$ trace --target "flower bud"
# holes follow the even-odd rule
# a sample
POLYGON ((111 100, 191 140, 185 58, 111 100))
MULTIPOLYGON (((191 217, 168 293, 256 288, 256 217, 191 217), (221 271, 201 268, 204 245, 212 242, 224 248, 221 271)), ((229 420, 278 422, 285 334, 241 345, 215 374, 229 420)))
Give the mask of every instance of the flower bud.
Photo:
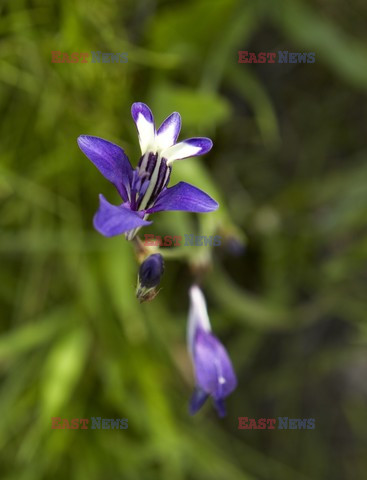
POLYGON ((225 245, 227 252, 231 254, 232 256, 237 257, 238 257, 244 254, 246 248, 245 244, 243 240, 235 236, 229 236, 226 240, 225 245))
POLYGON ((151 255, 144 260, 140 266, 138 276, 138 283, 136 293, 137 298, 142 302, 147 301, 154 299, 157 294, 156 288, 159 284, 164 271, 164 263, 162 255, 158 253, 151 255))

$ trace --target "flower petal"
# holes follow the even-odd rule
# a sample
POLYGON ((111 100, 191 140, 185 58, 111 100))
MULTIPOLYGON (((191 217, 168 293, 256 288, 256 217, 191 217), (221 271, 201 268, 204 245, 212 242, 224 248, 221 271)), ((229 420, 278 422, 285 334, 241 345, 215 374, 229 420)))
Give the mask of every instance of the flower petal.
POLYGON ((139 141, 142 154, 144 154, 150 147, 154 147, 155 143, 155 133, 154 118, 152 113, 148 106, 141 102, 137 102, 132 105, 131 113, 137 128, 139 137, 139 141))
POLYGON ((230 394, 237 387, 237 380, 232 365, 231 361, 226 350, 218 339, 212 334, 199 329, 196 333, 194 343, 194 362, 197 385, 207 393, 213 396, 215 400, 222 399, 230 394))
POLYGON ((225 403, 224 403, 223 399, 216 399, 215 401, 214 399, 214 404, 220 418, 221 418, 225 417, 227 412, 226 411, 225 403))
POLYGON ((195 334, 198 328, 200 328, 205 331, 210 332, 211 328, 210 322, 207 311, 205 299, 203 294, 199 287, 194 284, 190 289, 189 293, 190 295, 190 305, 188 323, 187 336, 188 348, 192 356, 193 354, 195 334))
POLYGON ((164 189, 159 195, 153 206, 147 210, 147 213, 152 213, 160 211, 171 211, 176 210, 203 213, 215 211, 218 208, 219 204, 203 191, 185 182, 180 182, 172 187, 164 189))
POLYGON ((211 149, 213 145, 212 141, 208 138, 200 138, 199 137, 185 140, 182 142, 173 145, 167 148, 161 152, 161 156, 166 159, 169 166, 173 161, 189 157, 201 155, 207 153, 211 149))
POLYGON ((159 128, 157 132, 157 136, 156 140, 157 142, 157 147, 162 150, 172 146, 177 140, 181 127, 181 118, 180 113, 174 112, 165 120, 159 128))
POLYGON ((127 204, 123 204, 119 206, 113 205, 106 200, 103 195, 100 195, 100 206, 93 219, 94 226, 97 231, 103 235, 108 237, 121 234, 141 226, 145 226, 153 223, 142 219, 144 212, 139 213, 131 210, 127 204))
POLYGON ((98 137, 85 135, 80 135, 77 140, 79 146, 82 151, 94 164, 106 179, 115 185, 124 202, 128 200, 128 192, 130 188, 130 183, 132 176, 132 168, 128 158, 120 146, 98 137))
POLYGON ((194 415, 203 405, 207 399, 209 395, 200 388, 196 387, 191 398, 189 406, 189 411, 190 415, 194 415))

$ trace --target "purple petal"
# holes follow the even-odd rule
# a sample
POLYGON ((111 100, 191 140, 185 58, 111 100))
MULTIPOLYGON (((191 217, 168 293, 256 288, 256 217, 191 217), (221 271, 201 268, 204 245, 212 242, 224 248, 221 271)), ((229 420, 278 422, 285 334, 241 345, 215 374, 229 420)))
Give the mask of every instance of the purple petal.
POLYGON ((194 351, 194 362, 197 385, 216 400, 225 398, 236 388, 237 384, 236 376, 233 369, 231 361, 226 350, 221 343, 213 334, 200 329, 196 332, 194 351))
POLYGON ((106 179, 115 185, 120 195, 124 201, 128 201, 128 192, 132 174, 132 168, 128 158, 121 147, 101 138, 87 135, 80 135, 77 140, 79 146, 82 151, 94 164, 106 179))
POLYGON ((190 401, 189 407, 189 411, 190 415, 194 415, 203 405, 207 399, 209 395, 201 389, 197 387, 196 387, 190 401))
POLYGON ((155 133, 154 118, 152 113, 148 106, 141 102, 133 103, 131 110, 132 116, 137 128, 139 137, 139 141, 141 149, 143 155, 150 147, 154 147, 155 143, 155 133))
POLYGON ((227 413, 226 410, 225 404, 223 400, 224 399, 218 399, 214 401, 214 404, 220 418, 221 418, 225 417, 227 413))
POLYGON ((152 113, 149 107, 145 104, 141 102, 134 102, 132 106, 131 111, 134 122, 136 123, 138 120, 139 115, 142 114, 146 121, 150 123, 154 123, 154 118, 152 113))
POLYGON ((177 140, 181 127, 181 118, 178 112, 174 112, 164 121, 160 127, 157 132, 157 144, 160 149, 165 149, 173 145, 177 140))
POLYGON ((159 195, 153 207, 147 210, 148 213, 152 213, 160 211, 168 211, 176 210, 203 213, 215 211, 219 206, 217 202, 204 192, 198 188, 184 182, 180 182, 172 187, 163 190, 159 195))
POLYGON ((213 145, 212 141, 208 138, 191 138, 179 143, 173 145, 167 148, 161 152, 161 156, 166 159, 168 164, 171 164, 173 161, 190 157, 195 156, 201 155, 207 153, 211 149, 213 145))
POLYGON ((94 226, 97 231, 103 235, 108 237, 121 234, 139 227, 151 224, 152 222, 143 220, 144 211, 140 213, 130 210, 128 204, 123 204, 119 206, 112 205, 105 199, 103 195, 100 195, 100 206, 93 219, 94 226))

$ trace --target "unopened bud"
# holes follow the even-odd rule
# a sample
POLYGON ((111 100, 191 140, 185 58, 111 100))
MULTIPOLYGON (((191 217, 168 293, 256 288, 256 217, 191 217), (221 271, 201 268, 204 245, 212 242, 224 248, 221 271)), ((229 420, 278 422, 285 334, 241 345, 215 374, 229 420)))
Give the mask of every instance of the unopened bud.
POLYGON ((154 299, 158 292, 157 292, 156 288, 159 284, 164 271, 164 263, 163 258, 161 254, 157 253, 151 255, 144 260, 140 266, 138 276, 138 283, 136 293, 137 298, 142 302, 147 301, 154 299))
POLYGON ((230 236, 226 239, 225 246, 227 251, 233 256, 237 257, 242 255, 245 251, 245 244, 242 239, 239 238, 235 236, 230 236))

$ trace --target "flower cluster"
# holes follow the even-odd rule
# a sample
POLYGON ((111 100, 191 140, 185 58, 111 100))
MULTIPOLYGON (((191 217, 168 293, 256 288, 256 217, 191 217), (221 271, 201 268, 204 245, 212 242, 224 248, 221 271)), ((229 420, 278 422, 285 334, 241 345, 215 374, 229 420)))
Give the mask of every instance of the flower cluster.
MULTIPOLYGON (((94 226, 97 231, 107 237, 124 234, 127 240, 134 240, 139 246, 142 242, 136 237, 140 228, 153 223, 147 219, 151 214, 162 211, 179 210, 200 213, 212 212, 218 208, 217 202, 204 192, 186 182, 180 182, 172 187, 168 188, 173 162, 178 160, 207 153, 213 147, 209 138, 192 138, 176 143, 181 127, 181 118, 177 112, 172 113, 156 131, 153 115, 149 108, 144 103, 133 103, 132 108, 132 116, 138 131, 141 154, 137 167, 133 169, 128 158, 120 146, 98 137, 86 135, 78 136, 78 145, 83 152, 93 163, 107 180, 115 186, 122 200, 121 205, 112 205, 100 193, 100 206, 94 217, 94 226)), ((190 308, 188 324, 188 348, 194 368, 196 385, 190 404, 190 413, 195 414, 210 395, 212 399, 220 417, 225 415, 224 399, 236 388, 237 380, 229 356, 220 341, 212 334, 204 297, 197 285, 190 288, 190 308)), ((164 264, 162 255, 158 253, 147 255, 143 247, 136 295, 141 302, 153 299, 156 295, 158 286, 164 271, 164 264)))

